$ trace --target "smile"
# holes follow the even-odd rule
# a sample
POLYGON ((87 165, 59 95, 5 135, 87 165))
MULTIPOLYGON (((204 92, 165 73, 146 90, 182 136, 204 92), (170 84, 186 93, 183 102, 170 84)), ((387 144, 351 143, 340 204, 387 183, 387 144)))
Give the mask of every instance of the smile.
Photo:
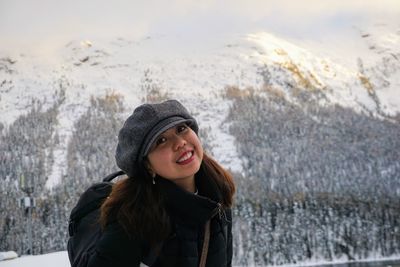
POLYGON ((184 153, 177 161, 177 163, 182 164, 186 164, 190 162, 191 162, 194 157, 192 156, 194 156, 193 151, 188 151, 184 153))

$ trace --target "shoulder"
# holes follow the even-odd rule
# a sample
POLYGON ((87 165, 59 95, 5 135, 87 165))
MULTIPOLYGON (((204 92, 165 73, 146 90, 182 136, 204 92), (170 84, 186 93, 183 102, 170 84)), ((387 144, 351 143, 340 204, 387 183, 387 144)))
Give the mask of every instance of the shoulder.
POLYGON ((98 250, 105 251, 112 254, 119 255, 129 251, 136 252, 140 255, 142 248, 142 242, 137 237, 129 235, 127 233, 121 225, 117 222, 114 222, 107 225, 103 231, 101 240, 99 243, 98 250))
POLYGON ((90 258, 88 266, 102 267, 105 266, 119 266, 123 267, 128 266, 139 266, 142 256, 143 252, 142 247, 140 240, 134 237, 128 236, 121 225, 116 222, 114 222, 107 225, 103 231, 100 239, 96 246, 94 253, 90 258))

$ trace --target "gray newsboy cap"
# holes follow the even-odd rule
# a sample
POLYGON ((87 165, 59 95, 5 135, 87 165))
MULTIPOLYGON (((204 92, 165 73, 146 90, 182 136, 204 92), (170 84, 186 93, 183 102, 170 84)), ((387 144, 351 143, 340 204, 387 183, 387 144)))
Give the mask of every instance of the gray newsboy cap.
POLYGON ((144 104, 136 108, 131 116, 128 117, 120 131, 118 137, 118 143, 115 156, 118 167, 126 173, 129 177, 133 177, 136 173, 137 167, 143 160, 148 153, 151 146, 159 135, 170 128, 181 123, 185 123, 192 128, 194 132, 198 133, 198 125, 196 121, 188 112, 182 104, 175 100, 168 100, 164 102, 155 104, 144 104))

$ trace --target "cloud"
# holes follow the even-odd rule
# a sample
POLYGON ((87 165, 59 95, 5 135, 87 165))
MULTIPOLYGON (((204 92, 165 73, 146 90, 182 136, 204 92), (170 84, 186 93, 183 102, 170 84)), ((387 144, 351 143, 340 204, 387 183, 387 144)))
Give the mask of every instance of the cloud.
POLYGON ((397 21, 400 16, 400 0, 348 0, 344 1, 330 0, 301 0, 297 1, 287 0, 276 1, 270 0, 240 0, 222 1, 204 0, 200 1, 180 0, 163 1, 159 0, 138 1, 132 0, 88 0, 84 1, 72 0, 0 0, 0 33, 3 38, 31 39, 52 38, 63 36, 67 38, 79 38, 83 36, 106 36, 127 35, 133 37, 142 37, 148 34, 159 33, 167 34, 177 32, 186 34, 207 33, 212 34, 212 31, 230 31, 260 29, 280 31, 286 34, 317 34, 323 32, 347 27, 350 25, 383 19, 397 21))
POLYGON ((373 14, 379 12, 387 13, 400 12, 400 2, 396 0, 349 0, 345 1, 329 0, 302 0, 298 1, 286 0, 277 1, 271 0, 249 0, 245 2, 240 0, 232 0, 226 8, 231 10, 238 15, 250 16, 257 19, 261 19, 274 14, 278 13, 284 16, 303 16, 318 17, 322 14, 330 15, 345 12, 358 13, 373 14))

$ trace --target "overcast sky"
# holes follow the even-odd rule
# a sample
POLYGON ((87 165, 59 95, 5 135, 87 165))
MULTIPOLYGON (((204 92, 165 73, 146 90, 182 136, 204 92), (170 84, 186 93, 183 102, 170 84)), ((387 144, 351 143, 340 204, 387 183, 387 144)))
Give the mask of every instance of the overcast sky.
POLYGON ((274 33, 283 37, 316 40, 330 36, 344 36, 355 27, 361 28, 370 24, 383 22, 394 23, 400 26, 400 0, 243 0, 218 1, 204 0, 142 0, 9 0, 0 0, 0 46, 9 46, 16 42, 36 44, 42 42, 78 39, 88 39, 100 37, 111 38, 117 37, 136 38, 161 35, 178 36, 190 39, 199 40, 225 34, 244 34, 259 31, 274 33))

